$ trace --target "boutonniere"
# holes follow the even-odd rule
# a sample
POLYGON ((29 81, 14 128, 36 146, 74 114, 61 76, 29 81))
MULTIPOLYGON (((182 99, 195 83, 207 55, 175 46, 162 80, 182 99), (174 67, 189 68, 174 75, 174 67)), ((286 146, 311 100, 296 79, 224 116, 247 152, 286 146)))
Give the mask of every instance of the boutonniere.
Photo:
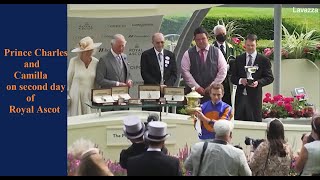
POLYGON ((169 67, 168 66, 170 62, 169 60, 165 60, 165 67, 169 67))
POLYGON ((170 60, 170 57, 169 56, 165 56, 165 60, 170 60))

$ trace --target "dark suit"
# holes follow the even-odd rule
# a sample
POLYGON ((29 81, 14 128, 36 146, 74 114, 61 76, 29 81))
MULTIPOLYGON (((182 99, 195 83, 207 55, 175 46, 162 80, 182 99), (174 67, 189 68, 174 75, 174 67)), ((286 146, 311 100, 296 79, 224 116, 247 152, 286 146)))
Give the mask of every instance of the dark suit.
MULTIPOLYGON (((147 150, 147 146, 145 142, 143 143, 134 143, 127 149, 123 149, 120 154, 120 160, 119 162, 122 168, 127 169, 127 163, 129 158, 135 156, 139 155, 146 151, 147 150)), ((163 148, 161 150, 162 153, 167 154, 168 152, 167 148, 164 145, 163 148)))
POLYGON ((122 168, 127 169, 127 162, 130 157, 136 156, 141 154, 146 151, 146 148, 145 143, 134 143, 127 149, 125 149, 121 151, 120 156, 120 160, 119 162, 122 168))
POLYGON ((181 176, 180 162, 177 158, 169 156, 166 155, 161 152, 155 151, 148 151, 138 156, 137 156, 129 158, 128 162, 127 173, 128 176, 181 176))
POLYGON ((262 87, 268 85, 272 83, 274 79, 272 72, 270 60, 261 54, 257 54, 256 58, 253 65, 257 65, 259 67, 257 71, 252 75, 254 80, 258 81, 258 85, 255 89, 246 85, 247 95, 248 96, 244 96, 243 93, 245 86, 239 84, 239 79, 247 77, 244 66, 246 66, 246 53, 236 56, 235 64, 232 70, 231 80, 233 84, 237 85, 236 97, 235 102, 235 120, 246 120, 262 122, 262 87), (246 106, 246 112, 240 111, 244 106, 246 106), (243 100, 248 101, 243 105, 243 100), (252 114, 252 116, 248 117, 248 113, 252 114))
MULTIPOLYGON (((142 53, 140 65, 141 65, 141 75, 144 82, 144 85, 160 85, 161 79, 161 73, 157 55, 154 48, 150 48, 142 53)), ((174 85, 177 79, 177 74, 176 59, 174 53, 165 49, 163 49, 163 62, 164 72, 163 76, 164 84, 168 86, 169 87, 174 85)), ((142 108, 142 110, 155 111, 161 111, 161 108, 153 107, 149 107, 147 108, 142 108)), ((163 96, 163 94, 160 95, 163 96)))
POLYGON ((131 80, 128 64, 127 56, 124 54, 122 54, 122 59, 123 67, 121 70, 118 64, 116 59, 110 50, 107 54, 103 55, 99 60, 96 71, 96 77, 95 79, 97 84, 102 88, 110 88, 116 86, 116 82, 121 82, 126 83, 130 78, 131 80))
MULTIPOLYGON (((141 63, 140 61, 141 69, 141 75, 145 85, 160 85, 161 78, 161 74, 157 56, 154 47, 143 52, 141 56, 141 63)), ((163 51, 164 55, 164 73, 163 77, 164 81, 164 84, 168 86, 174 86, 175 83, 177 79, 177 74, 176 59, 174 53, 168 50, 164 49, 163 51)))
MULTIPOLYGON (((223 84, 224 88, 224 95, 222 99, 222 101, 230 105, 232 105, 231 100, 231 94, 232 92, 230 87, 231 69, 230 67, 229 70, 225 79, 222 84, 223 84)), ((228 59, 231 55, 234 56, 234 50, 231 44, 227 42, 224 43, 226 44, 225 51, 227 52, 222 52, 228 64, 230 65, 228 61, 230 59, 228 59)), ((220 48, 217 41, 215 41, 214 44, 214 46, 220 49, 220 48)))

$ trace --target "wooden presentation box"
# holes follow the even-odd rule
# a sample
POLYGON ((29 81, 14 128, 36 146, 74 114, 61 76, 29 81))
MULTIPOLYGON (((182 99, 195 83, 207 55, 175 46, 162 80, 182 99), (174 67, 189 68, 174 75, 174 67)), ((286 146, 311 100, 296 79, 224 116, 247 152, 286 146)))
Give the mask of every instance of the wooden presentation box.
POLYGON ((184 88, 182 87, 165 87, 164 90, 164 98, 166 99, 167 103, 174 103, 183 102, 185 98, 184 92, 184 88))
POLYGON ((139 95, 139 99, 141 99, 141 101, 146 102, 158 102, 160 97, 160 86, 148 85, 140 85, 138 88, 139 95))
POLYGON ((92 89, 91 98, 92 104, 97 105, 113 105, 114 101, 115 102, 113 98, 111 93, 111 89, 92 89))

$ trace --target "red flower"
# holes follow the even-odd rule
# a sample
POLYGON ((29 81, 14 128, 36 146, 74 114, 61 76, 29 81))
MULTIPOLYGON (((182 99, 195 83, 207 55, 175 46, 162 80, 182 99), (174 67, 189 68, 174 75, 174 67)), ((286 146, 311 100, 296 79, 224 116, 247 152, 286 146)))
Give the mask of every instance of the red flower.
POLYGON ((277 104, 279 106, 283 106, 284 104, 284 102, 282 101, 278 101, 277 104))
POLYGON ((265 96, 265 97, 269 97, 270 99, 271 95, 270 93, 266 93, 265 96))
POLYGON ((280 94, 273 97, 272 98, 270 93, 266 93, 264 98, 263 101, 262 112, 262 116, 265 118, 283 118, 292 117, 296 118, 303 117, 310 117, 314 114, 314 110, 313 107, 307 106, 303 95, 296 96, 296 98, 290 97, 284 97, 284 96, 280 94))
POLYGON ((285 104, 284 108, 285 106, 285 108, 288 112, 292 112, 293 108, 291 104, 287 103, 289 104, 285 104))

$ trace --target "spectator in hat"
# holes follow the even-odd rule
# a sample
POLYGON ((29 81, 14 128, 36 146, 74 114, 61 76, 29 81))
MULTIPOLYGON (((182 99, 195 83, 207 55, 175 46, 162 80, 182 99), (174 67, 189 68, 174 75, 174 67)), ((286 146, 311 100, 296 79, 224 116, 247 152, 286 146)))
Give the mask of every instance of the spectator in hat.
POLYGON ((145 124, 136 116, 127 116, 123 121, 124 125, 123 130, 125 136, 130 140, 132 144, 129 148, 125 149, 122 150, 120 154, 120 161, 119 161, 122 168, 127 169, 127 162, 129 157, 132 157, 141 154, 146 151, 146 148, 143 137, 145 130, 145 124))
POLYGON ((76 167, 73 171, 68 173, 72 173, 72 175, 81 176, 113 176, 113 174, 105 163, 102 151, 99 149, 98 145, 94 143, 91 140, 87 139, 81 138, 72 143, 72 144, 68 149, 68 154, 69 154, 74 157, 74 159, 80 161, 79 166, 76 166, 76 167))
POLYGON ((233 122, 226 120, 220 120, 214 123, 215 134, 216 132, 215 139, 211 142, 199 142, 194 145, 193 146, 190 154, 187 158, 184 164, 186 169, 192 172, 192 175, 205 176, 251 176, 251 171, 247 162, 246 156, 242 150, 235 147, 230 144, 232 138, 233 122), (205 143, 207 145, 205 148, 205 143))
POLYGON ((169 136, 167 133, 167 124, 163 122, 157 121, 151 121, 148 125, 148 129, 145 133, 144 137, 148 142, 149 146, 146 152, 142 153, 142 154, 128 159, 127 168, 127 175, 130 176, 177 176, 181 175, 181 172, 179 160, 177 158, 166 155, 163 153, 161 153, 161 149, 164 145, 165 141, 169 136))
POLYGON ((77 175, 80 176, 114 176, 112 172, 111 172, 106 164, 101 152, 98 148, 91 148, 86 151, 82 153, 78 171, 77 175))
POLYGON ((91 89, 94 89, 96 86, 95 82, 96 72, 96 68, 99 60, 93 56, 94 52, 94 49, 98 48, 102 43, 95 43, 91 37, 87 36, 80 40, 79 46, 71 51, 79 54, 75 57, 71 58, 69 64, 67 74, 67 88, 68 96, 70 99, 70 104, 68 107, 68 116, 75 116, 85 114, 92 113, 91 108, 84 103, 91 102, 91 89))

